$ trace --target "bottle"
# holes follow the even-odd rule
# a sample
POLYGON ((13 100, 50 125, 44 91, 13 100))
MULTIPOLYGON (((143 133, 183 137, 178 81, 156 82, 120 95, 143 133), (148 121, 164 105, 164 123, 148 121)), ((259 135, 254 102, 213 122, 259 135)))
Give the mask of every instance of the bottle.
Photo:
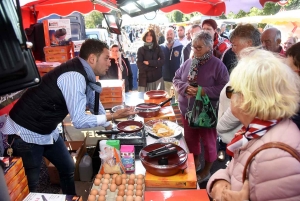
POLYGON ((91 181, 92 176, 93 172, 92 163, 92 158, 86 153, 82 158, 79 164, 79 173, 80 181, 91 181))

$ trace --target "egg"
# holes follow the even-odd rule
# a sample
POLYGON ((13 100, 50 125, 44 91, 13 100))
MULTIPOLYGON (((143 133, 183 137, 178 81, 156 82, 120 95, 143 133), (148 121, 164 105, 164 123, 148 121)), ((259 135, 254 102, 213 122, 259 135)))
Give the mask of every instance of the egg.
POLYGON ((94 195, 89 195, 88 197, 88 201, 95 201, 96 200, 96 196, 94 195))
POLYGON ((133 201, 133 196, 126 196, 126 201, 133 201))
POLYGON ((121 185, 122 183, 122 177, 120 176, 118 176, 115 178, 115 182, 117 186, 121 185))
POLYGON ((127 196, 133 196, 133 194, 134 194, 132 190, 127 190, 126 195, 127 196))
POLYGON ((105 196, 106 194, 106 190, 100 190, 99 195, 101 195, 105 196))
POLYGON ((96 178, 94 181, 95 186, 99 186, 101 182, 101 180, 96 178))
POLYGON ((144 175, 140 174, 138 176, 137 174, 137 179, 143 179, 144 177, 144 175))
POLYGON ((125 190, 125 185, 120 185, 118 188, 118 190, 125 190))
POLYGON ((138 196, 136 196, 135 199, 135 201, 142 201, 142 197, 138 196))
POLYGON ((123 174, 121 175, 122 179, 127 179, 127 174, 123 174))
POLYGON ((136 184, 138 185, 142 185, 143 184, 143 180, 141 179, 137 179, 136 184))
POLYGON ((124 200, 123 196, 117 196, 116 201, 124 201, 124 200))
POLYGON ((143 190, 143 186, 141 185, 136 185, 136 190, 141 190, 142 191, 143 190))
POLYGON ((95 197, 98 193, 98 190, 96 189, 92 189, 90 192, 91 195, 95 195, 95 197))
POLYGON ((98 174, 97 173, 96 178, 101 180, 103 176, 101 175, 103 174, 98 174))
POLYGON ((98 201, 105 201, 106 200, 105 196, 101 195, 98 197, 98 201))
POLYGON ((114 179, 113 178, 110 182, 111 184, 115 184, 116 180, 114 179))
POLYGON ((123 190, 119 190, 118 192, 118 196, 122 196, 122 198, 125 194, 125 191, 123 190))
POLYGON ((128 182, 129 185, 134 185, 135 184, 135 180, 133 179, 129 179, 128 182))
POLYGON ((135 195, 138 196, 142 197, 143 193, 141 190, 136 190, 135 195))
POLYGON ((122 179, 122 184, 125 185, 126 185, 126 179, 122 179))
POLYGON ((118 175, 119 174, 113 174, 112 178, 115 179, 118 175))
POLYGON ((117 185, 115 184, 111 184, 110 186, 110 190, 111 192, 115 192, 117 188, 117 185))
POLYGON ((128 185, 127 188, 129 190, 134 190, 134 186, 132 185, 128 185))
POLYGON ((110 179, 110 174, 105 174, 104 177, 106 179, 110 179))
POLYGON ((101 190, 105 190, 105 192, 108 188, 108 184, 102 184, 101 189, 101 190))
POLYGON ((130 179, 134 180, 136 176, 134 175, 136 174, 132 174, 129 176, 129 180, 130 179))
POLYGON ((108 184, 109 182, 109 180, 107 179, 105 179, 101 182, 104 184, 108 184))

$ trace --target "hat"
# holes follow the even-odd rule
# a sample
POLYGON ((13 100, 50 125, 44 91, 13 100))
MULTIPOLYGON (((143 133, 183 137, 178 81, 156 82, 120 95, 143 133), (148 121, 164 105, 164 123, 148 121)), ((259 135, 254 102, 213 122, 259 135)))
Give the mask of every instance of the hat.
POLYGON ((208 24, 209 26, 213 27, 214 30, 217 29, 218 26, 215 20, 211 19, 207 19, 203 21, 202 26, 202 28, 204 24, 208 24))

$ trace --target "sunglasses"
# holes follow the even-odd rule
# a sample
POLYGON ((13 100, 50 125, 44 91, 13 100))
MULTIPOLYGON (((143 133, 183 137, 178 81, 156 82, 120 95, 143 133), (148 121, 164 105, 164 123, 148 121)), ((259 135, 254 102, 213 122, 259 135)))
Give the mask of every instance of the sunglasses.
POLYGON ((227 86, 226 89, 226 97, 229 99, 231 99, 232 94, 234 93, 234 89, 230 86, 227 86))

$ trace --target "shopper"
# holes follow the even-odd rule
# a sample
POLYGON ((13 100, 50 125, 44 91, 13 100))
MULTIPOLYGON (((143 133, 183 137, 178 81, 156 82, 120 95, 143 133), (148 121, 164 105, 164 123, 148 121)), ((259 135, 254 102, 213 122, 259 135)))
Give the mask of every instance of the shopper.
POLYGON ((137 65, 139 70, 138 77, 138 91, 145 92, 151 90, 164 90, 164 81, 162 75, 162 67, 164 63, 165 59, 163 52, 157 42, 156 36, 154 30, 150 29, 144 33, 142 38, 144 45, 138 49, 137 56, 137 65))
POLYGON ((82 45, 80 50, 79 57, 74 58, 61 65, 43 76, 40 86, 30 88, 25 92, 11 110, 0 132, 8 136, 8 143, 13 149, 13 155, 22 157, 23 163, 27 177, 30 192, 35 192, 38 184, 41 162, 45 156, 59 171, 62 193, 65 194, 75 195, 74 174, 74 163, 56 127, 69 113, 75 128, 87 128, 101 126, 111 130, 112 127, 109 121, 115 118, 122 118, 135 113, 132 108, 119 110, 113 114, 107 114, 99 101, 99 115, 94 115, 95 91, 101 92, 101 87, 96 82, 95 77, 104 75, 110 66, 109 53, 108 46, 102 41, 95 39, 87 39, 82 45), (93 114, 85 114, 87 105, 93 114))
POLYGON ((275 147, 263 150, 256 154, 247 167, 246 182, 243 181, 243 171, 247 161, 251 154, 256 152, 257 149, 270 142, 283 143, 294 149, 296 154, 300 156, 300 131, 290 118, 298 111, 300 98, 300 78, 287 65, 283 64, 281 60, 272 53, 261 49, 248 48, 243 50, 238 64, 234 69, 230 76, 230 85, 226 90, 228 98, 231 98, 231 110, 234 116, 240 120, 243 125, 242 129, 238 131, 233 139, 227 146, 227 153, 234 157, 227 168, 218 170, 210 179, 207 184, 207 191, 212 198, 216 200, 228 201, 243 200, 259 201, 264 200, 300 200, 300 193, 299 189, 300 177, 300 163, 289 153, 284 150, 275 147))
MULTIPOLYGON (((173 84, 172 81, 174 77, 176 71, 179 69, 180 65, 180 60, 183 46, 179 41, 178 39, 175 39, 175 33, 173 27, 168 27, 170 28, 167 28, 165 33, 166 35, 166 42, 160 46, 162 49, 165 56, 165 60, 162 69, 162 73, 164 81, 165 87, 166 92, 171 96, 174 94, 171 92, 171 88, 173 88, 173 84)), ((175 98, 177 101, 178 97, 178 94, 175 90, 175 98)))
POLYGON ((202 95, 206 94, 211 100, 213 107, 215 107, 219 98, 220 92, 228 81, 229 77, 226 67, 220 60, 212 55, 213 43, 212 37, 207 32, 202 32, 194 37, 192 43, 192 47, 194 52, 194 56, 192 59, 188 59, 176 72, 173 81, 174 86, 179 95, 178 100, 184 127, 184 136, 188 147, 191 153, 193 153, 196 167, 199 171, 201 150, 200 139, 202 140, 205 151, 204 152, 205 166, 198 174, 198 183, 209 180, 210 172, 213 162, 217 159, 216 144, 217 133, 215 128, 193 128, 189 127, 188 121, 186 118, 187 107, 190 111, 192 109, 198 89, 198 85, 202 87, 202 95))
POLYGON ((133 86, 132 80, 133 76, 128 58, 125 58, 121 52, 120 53, 119 46, 115 44, 110 47, 110 57, 111 65, 108 70, 104 76, 100 76, 100 80, 115 79, 124 80, 125 82, 125 92, 128 92, 132 90, 133 86))

